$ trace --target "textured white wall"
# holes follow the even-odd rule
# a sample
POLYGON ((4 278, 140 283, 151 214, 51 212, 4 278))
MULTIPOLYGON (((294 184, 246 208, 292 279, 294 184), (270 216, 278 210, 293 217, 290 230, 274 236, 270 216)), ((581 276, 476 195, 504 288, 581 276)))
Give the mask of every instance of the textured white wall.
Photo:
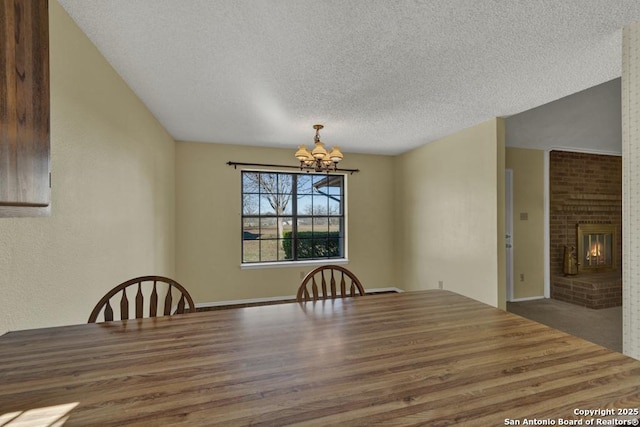
POLYGON ((624 28, 623 35, 622 100, 622 140, 623 168, 623 222, 624 226, 623 235, 623 353, 640 360, 640 215, 640 152, 640 22, 624 28))
POLYGON ((0 335, 6 331, 86 322, 94 305, 108 289, 133 276, 143 274, 174 274, 174 186, 175 143, 55 0, 50 2, 51 122, 52 188, 52 215, 46 218, 0 218, 0 335))

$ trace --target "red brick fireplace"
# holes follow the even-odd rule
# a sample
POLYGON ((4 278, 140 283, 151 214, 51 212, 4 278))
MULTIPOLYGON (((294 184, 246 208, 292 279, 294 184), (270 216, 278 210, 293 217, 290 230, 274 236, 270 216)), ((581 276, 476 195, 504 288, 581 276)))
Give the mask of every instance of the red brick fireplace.
POLYGON ((550 152, 549 174, 550 190, 550 251, 551 297, 590 308, 604 308, 622 305, 622 282, 621 277, 622 261, 622 172, 621 157, 559 151, 550 152), (578 265, 577 274, 565 274, 565 246, 573 248, 578 265))

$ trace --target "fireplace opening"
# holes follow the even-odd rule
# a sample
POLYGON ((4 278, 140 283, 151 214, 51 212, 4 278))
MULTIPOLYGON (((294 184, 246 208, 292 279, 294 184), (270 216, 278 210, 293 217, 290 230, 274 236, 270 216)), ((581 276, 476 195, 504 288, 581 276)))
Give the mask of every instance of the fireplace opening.
POLYGON ((610 271, 617 269, 617 226, 608 224, 577 224, 577 237, 578 247, 577 254, 578 270, 583 273, 592 272, 610 271))

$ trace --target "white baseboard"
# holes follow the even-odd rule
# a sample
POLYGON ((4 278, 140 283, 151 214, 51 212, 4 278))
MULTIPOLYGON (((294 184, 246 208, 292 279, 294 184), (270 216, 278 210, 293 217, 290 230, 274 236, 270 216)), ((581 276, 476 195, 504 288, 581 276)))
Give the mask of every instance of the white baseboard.
POLYGON ((387 287, 385 288, 379 288, 367 289, 366 288, 365 293, 370 294, 376 293, 393 292, 402 293, 406 291, 396 287, 387 287))
POLYGON ((530 297, 513 299, 507 302, 519 302, 535 300, 544 299, 546 298, 543 296, 533 296, 535 297, 530 297))
MULTIPOLYGON (((296 300, 296 295, 289 295, 287 296, 266 297, 260 298, 253 298, 237 300, 231 300, 210 302, 198 303, 195 304, 196 308, 201 308, 221 306, 250 304, 274 302, 292 300, 296 300)), ((375 288, 366 290, 366 294, 371 294, 387 292, 397 292, 399 293, 404 292, 402 289, 394 287, 388 287, 386 288, 375 288)))

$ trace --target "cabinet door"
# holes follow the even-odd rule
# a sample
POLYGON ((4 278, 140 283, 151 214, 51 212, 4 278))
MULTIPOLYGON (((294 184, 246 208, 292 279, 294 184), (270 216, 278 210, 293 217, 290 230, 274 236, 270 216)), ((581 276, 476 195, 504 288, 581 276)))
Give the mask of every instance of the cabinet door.
POLYGON ((49 206, 50 200, 50 184, 49 165, 50 161, 49 134, 49 54, 48 31, 48 0, 0 0, 0 206, 37 207, 49 206))

